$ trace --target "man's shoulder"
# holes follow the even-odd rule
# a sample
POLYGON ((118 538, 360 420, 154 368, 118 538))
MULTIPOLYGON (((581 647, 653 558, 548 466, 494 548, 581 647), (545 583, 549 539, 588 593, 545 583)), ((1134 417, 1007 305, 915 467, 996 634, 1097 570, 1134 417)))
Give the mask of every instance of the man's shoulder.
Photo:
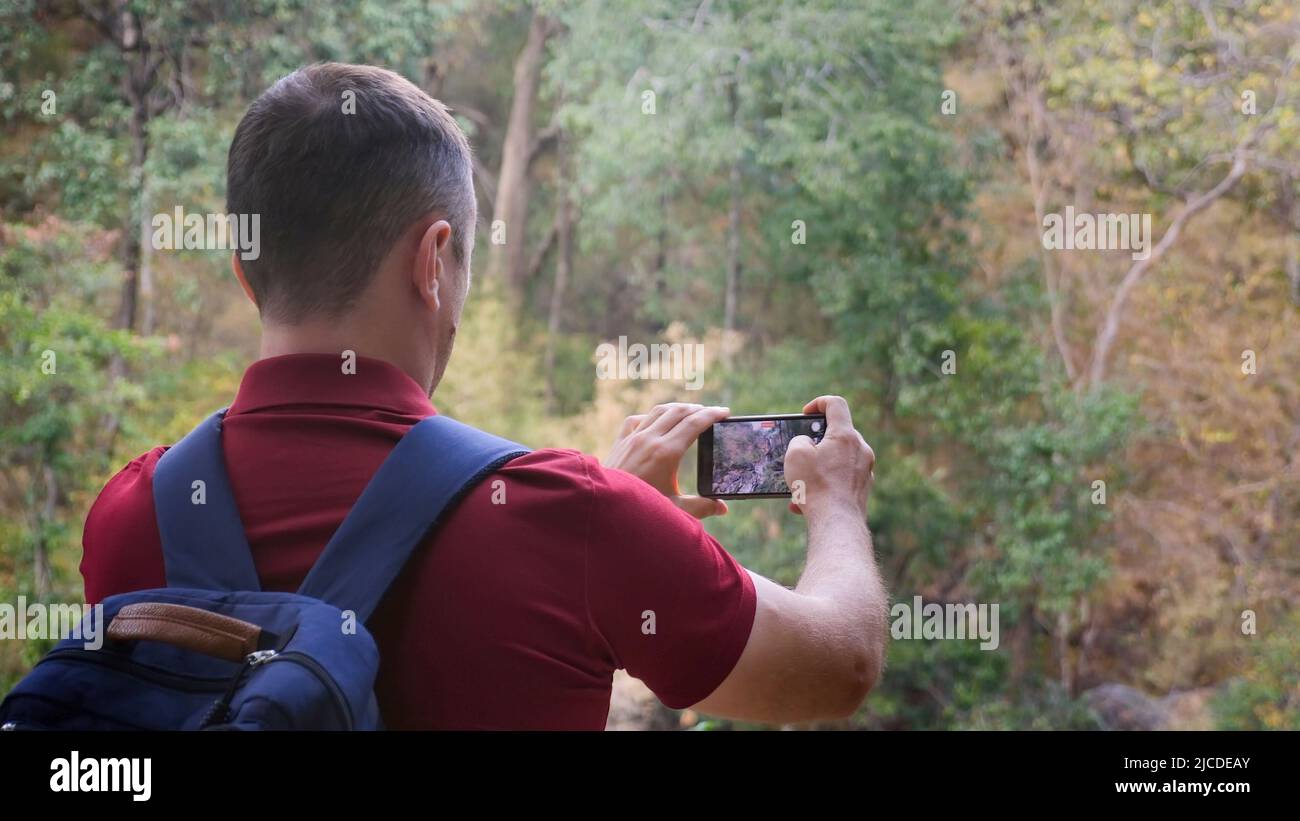
POLYGON ((522 497, 528 504, 510 507, 513 518, 542 523, 548 528, 580 529, 586 539, 597 545, 620 545, 625 552, 634 542, 652 545, 656 551, 665 539, 693 549, 711 541, 698 521, 641 478, 618 468, 604 466, 596 457, 571 449, 543 449, 515 458, 485 482, 480 499, 485 501, 494 490, 499 494, 494 504, 522 497))
POLYGON ((89 510, 84 525, 81 569, 87 601, 98 601, 108 595, 125 590, 162 586, 161 554, 152 494, 152 480, 157 463, 167 447, 156 447, 134 459, 110 477, 89 510))
POLYGON ((599 462, 577 450, 556 448, 542 448, 514 457, 497 469, 496 473, 514 480, 553 485, 558 488, 589 489, 593 465, 599 469, 599 462))
POLYGON ((508 482, 516 481, 525 482, 532 486, 557 491, 568 491, 578 494, 606 499, 620 498, 635 502, 647 498, 659 498, 660 494, 639 478, 619 469, 604 467, 597 458, 574 449, 542 448, 514 458, 496 472, 508 482))
POLYGON ((113 516, 128 512, 146 503, 152 513, 152 481, 158 461, 168 448, 164 446, 157 446, 132 460, 110 477, 92 505, 87 521, 87 528, 97 516, 113 516))

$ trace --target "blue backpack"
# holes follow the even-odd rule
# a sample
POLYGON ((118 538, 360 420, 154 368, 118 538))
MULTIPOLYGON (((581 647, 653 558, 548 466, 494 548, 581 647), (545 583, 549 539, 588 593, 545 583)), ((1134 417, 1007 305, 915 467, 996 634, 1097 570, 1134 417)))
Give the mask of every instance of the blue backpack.
POLYGON ((373 690, 379 665, 378 647, 365 626, 387 589, 446 509, 483 478, 528 449, 441 416, 428 417, 410 429, 379 468, 295 593, 262 592, 225 469, 221 444, 222 410, 207 419, 160 458, 152 484, 168 587, 109 596, 103 603, 103 646, 88 650, 84 638, 65 638, 0 702, 0 729, 123 730, 381 729, 382 724, 373 690))

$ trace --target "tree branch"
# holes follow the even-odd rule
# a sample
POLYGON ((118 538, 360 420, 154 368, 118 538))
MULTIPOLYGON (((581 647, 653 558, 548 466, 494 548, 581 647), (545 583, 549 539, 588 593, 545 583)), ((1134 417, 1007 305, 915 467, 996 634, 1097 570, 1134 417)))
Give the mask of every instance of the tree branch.
POLYGON ((495 174, 481 162, 478 153, 473 153, 472 158, 472 166, 474 175, 479 184, 479 191, 484 197, 490 209, 495 209, 495 193, 497 189, 497 179, 495 174))
POLYGON ((530 167, 544 152, 553 148, 556 144, 561 132, 561 127, 556 123, 551 123, 535 135, 529 147, 528 163, 530 167))
POLYGON ((536 277, 550 252, 556 243, 561 227, 561 209, 557 208, 556 218, 549 229, 541 244, 536 250, 527 267, 524 282, 532 281, 536 277))
POLYGON ((1190 220, 1234 187, 1248 169, 1245 151, 1239 149, 1228 173, 1212 188, 1194 197, 1181 208, 1161 238, 1145 259, 1135 261, 1121 281, 1111 301, 1096 339, 1089 371, 1089 386, 1095 390, 1105 378, 1109 355, 1116 339, 1122 314, 1132 290, 1146 273, 1157 263, 1177 240, 1190 220))
POLYGON ((1089 370, 1088 385, 1094 391, 1105 378, 1110 354, 1117 337, 1122 314, 1132 290, 1142 278, 1164 255, 1175 243, 1190 220, 1233 188, 1250 167, 1251 148, 1276 125, 1271 116, 1285 104, 1286 92, 1285 82, 1298 60, 1294 58, 1288 61, 1278 79, 1277 90, 1273 104, 1265 116, 1230 152, 1231 164, 1229 171, 1215 186, 1189 199, 1178 212, 1161 238, 1145 259, 1135 261, 1126 273, 1112 298, 1096 338, 1089 370))

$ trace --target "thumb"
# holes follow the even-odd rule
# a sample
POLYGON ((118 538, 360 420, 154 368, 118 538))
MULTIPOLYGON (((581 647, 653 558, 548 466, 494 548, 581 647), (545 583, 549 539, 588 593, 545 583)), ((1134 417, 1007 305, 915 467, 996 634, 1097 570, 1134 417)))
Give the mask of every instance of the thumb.
POLYGON ((697 519, 701 519, 716 515, 726 515, 728 509, 725 503, 721 500, 697 496, 677 496, 672 499, 678 507, 697 519))

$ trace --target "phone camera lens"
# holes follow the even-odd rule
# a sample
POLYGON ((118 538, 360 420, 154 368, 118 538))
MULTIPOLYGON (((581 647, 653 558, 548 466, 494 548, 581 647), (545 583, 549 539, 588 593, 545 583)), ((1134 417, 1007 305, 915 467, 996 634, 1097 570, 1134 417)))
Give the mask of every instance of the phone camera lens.
POLYGON ((821 432, 822 428, 822 424, 818 421, 811 422, 811 428, 812 432, 816 433, 821 432))

